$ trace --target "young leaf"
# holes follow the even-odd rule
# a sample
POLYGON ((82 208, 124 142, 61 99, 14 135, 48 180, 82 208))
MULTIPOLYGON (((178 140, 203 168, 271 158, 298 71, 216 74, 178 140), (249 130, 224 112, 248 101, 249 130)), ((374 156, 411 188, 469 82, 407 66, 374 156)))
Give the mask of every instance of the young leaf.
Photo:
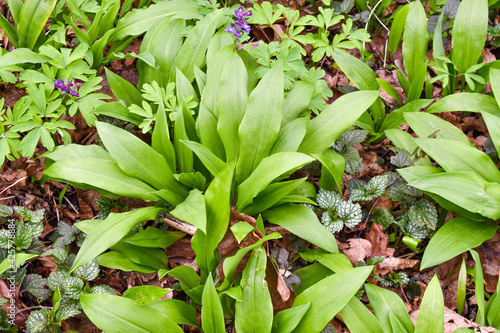
POLYGON ((412 3, 407 16, 404 30, 402 51, 403 53, 403 62, 410 84, 414 81, 418 70, 423 62, 426 60, 427 44, 427 23, 425 10, 419 0, 413 3, 412 3))
POLYGON ((459 272, 459 276, 457 282, 457 291, 456 298, 457 308, 457 312, 461 315, 463 310, 465 301, 467 284, 467 274, 466 270, 465 257, 463 257, 461 267, 459 272))
POLYGON ((477 314, 475 320, 479 325, 485 325, 486 321, 484 290, 484 280, 483 276, 482 267, 478 253, 476 251, 469 249, 469 253, 470 252, 475 262, 474 269, 474 274, 475 294, 478 306, 477 314))
POLYGON ((183 332, 183 330, 170 318, 155 309, 137 304, 132 300, 127 298, 116 296, 100 294, 86 294, 80 296, 81 305, 85 313, 94 324, 101 329, 107 332, 113 333, 126 332, 153 332, 157 331, 174 332, 183 332))
POLYGON ((195 226, 201 230, 206 234, 206 222, 207 218, 206 213, 205 199, 200 190, 191 190, 185 201, 178 205, 175 209, 170 212, 170 214, 195 226))
POLYGON ((424 253, 422 260, 421 269, 425 269, 442 263, 466 251, 470 248, 474 248, 478 246, 495 235, 497 227, 483 222, 478 222, 472 221, 464 217, 456 217, 443 225, 434 235, 428 245, 424 253))
POLYGON ((244 270, 241 282, 242 292, 242 300, 237 300, 235 307, 235 327, 238 332, 271 332, 273 308, 270 293, 265 280, 266 273, 267 255, 263 247, 253 250, 247 265, 244 270))
POLYGON ((224 316, 222 306, 218 295, 212 280, 212 275, 213 274, 209 273, 203 290, 202 299, 202 307, 201 312, 202 327, 204 332, 211 333, 221 333, 225 332, 225 327, 224 316))
POLYGON ((341 314, 344 321, 346 325, 352 333, 383 333, 384 331, 379 321, 367 307, 360 301, 355 297, 353 297, 346 306, 342 309, 341 314))
POLYGON ((294 331, 299 333, 320 332, 334 316, 346 306, 356 292, 372 271, 373 266, 366 266, 338 273, 325 278, 321 280, 298 295, 293 304, 293 307, 310 303, 310 307, 294 331))
POLYGON ((460 5, 457 12, 452 32, 452 43, 453 47, 452 58, 454 65, 461 74, 465 73, 469 67, 476 65, 485 43, 487 34, 488 20, 488 0, 464 0, 460 5))
POLYGON ((31 50, 33 49, 41 33, 57 2, 57 0, 28 0, 22 7, 19 14, 19 20, 16 22, 18 26, 17 34, 18 40, 18 46, 21 48, 27 48, 31 50))
POLYGON ((434 275, 425 292, 419 312, 417 321, 414 333, 440 333, 444 331, 444 302, 443 295, 437 275, 434 275))
POLYGON ((127 106, 131 106, 132 104, 141 105, 143 98, 141 94, 133 85, 123 78, 109 70, 105 67, 106 76, 110 87, 113 93, 118 100, 122 100, 127 106))

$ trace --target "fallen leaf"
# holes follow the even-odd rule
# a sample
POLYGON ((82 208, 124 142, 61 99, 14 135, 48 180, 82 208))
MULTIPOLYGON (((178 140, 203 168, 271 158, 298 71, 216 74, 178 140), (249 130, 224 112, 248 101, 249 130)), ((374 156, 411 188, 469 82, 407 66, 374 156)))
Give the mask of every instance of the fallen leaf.
POLYGON ((380 263, 378 265, 380 269, 387 269, 393 271, 399 270, 403 270, 408 268, 412 268, 421 262, 419 260, 411 259, 407 259, 391 257, 390 258, 386 258, 380 263))
POLYGON ((373 223, 369 231, 366 235, 366 239, 370 242, 372 246, 371 253, 372 257, 375 256, 382 256, 386 257, 388 253, 388 249, 389 237, 388 235, 384 233, 383 227, 379 224, 373 223))
POLYGON ((343 250, 343 253, 351 262, 354 266, 358 262, 370 257, 372 253, 372 244, 368 240, 360 238, 356 239, 352 238, 348 240, 349 244, 347 249, 343 250))

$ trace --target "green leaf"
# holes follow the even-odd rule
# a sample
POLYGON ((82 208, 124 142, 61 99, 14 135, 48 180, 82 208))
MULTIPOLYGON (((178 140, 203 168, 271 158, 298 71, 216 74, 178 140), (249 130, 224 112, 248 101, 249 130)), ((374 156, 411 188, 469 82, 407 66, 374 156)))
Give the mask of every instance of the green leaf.
POLYGON ((158 213, 162 211, 164 208, 154 207, 146 207, 129 212, 117 214, 112 212, 107 219, 101 222, 96 226, 92 230, 87 236, 71 267, 70 271, 73 271, 79 267, 84 265, 115 244, 131 231, 134 226, 140 222, 154 219, 158 213))
POLYGON ((25 277, 23 282, 23 286, 25 286, 25 289, 34 296, 41 302, 45 300, 52 295, 52 291, 43 287, 47 284, 47 279, 43 278, 37 274, 30 274, 25 277))
POLYGON ((80 296, 81 304, 84 312, 95 325, 104 331, 112 333, 127 332, 153 332, 157 331, 174 332, 183 332, 183 330, 171 319, 157 310, 152 308, 136 304, 133 300, 126 298, 116 296, 100 294, 88 294, 80 296))
POLYGON ((309 122, 309 118, 305 117, 301 117, 294 120, 286 124, 280 131, 279 136, 272 149, 269 155, 275 154, 281 152, 296 152, 305 135, 308 122, 309 122))
POLYGON ((26 328, 32 332, 42 332, 45 327, 45 326, 49 324, 49 320, 48 319, 50 314, 50 310, 45 308, 40 309, 42 310, 38 310, 31 312, 29 317, 26 322, 26 328))
POLYGON ((267 254, 262 246, 252 251, 250 258, 243 272, 241 281, 242 293, 242 300, 237 300, 235 307, 235 327, 238 332, 271 332, 273 317, 273 307, 269 290, 265 278, 266 274, 267 254))
POLYGON ((360 90, 379 90, 379 85, 376 79, 375 73, 366 63, 344 51, 338 51, 333 53, 333 59, 348 78, 354 85, 354 86, 360 90))
POLYGON ((212 280, 212 275, 213 274, 209 273, 203 290, 202 298, 202 302, 203 306, 201 310, 201 318, 203 331, 209 333, 221 333, 225 332, 225 328, 224 315, 221 303, 214 284, 212 280))
POLYGON ((287 93, 284 99, 283 117, 281 126, 282 128, 289 123, 294 120, 298 117, 305 111, 308 106, 310 101, 313 96, 314 90, 314 85, 311 83, 303 81, 295 81, 293 84, 293 88, 287 93))
POLYGON ((250 251, 259 248, 265 241, 273 239, 281 238, 280 234, 276 232, 265 236, 253 244, 249 246, 239 249, 234 256, 229 257, 224 260, 223 265, 223 270, 225 279, 221 285, 217 289, 221 291, 226 290, 230 287, 234 273, 238 265, 243 257, 250 251))
POLYGON ((409 185, 417 188, 422 191, 433 193, 462 208, 470 212, 477 213, 490 218, 495 219, 500 218, 500 210, 498 205, 499 199, 498 194, 500 187, 497 183, 489 183, 475 173, 468 171, 463 171, 459 172, 449 172, 436 174, 419 178, 409 183, 409 185))
POLYGON ((122 296, 129 299, 134 300, 136 304, 148 304, 152 302, 156 301, 166 295, 172 291, 172 289, 166 289, 155 286, 147 285, 138 286, 132 287, 128 289, 124 292, 122 296))
POLYGON ((223 238, 228 227, 230 212, 230 194, 234 173, 234 162, 227 165, 214 179, 205 193, 205 198, 207 213, 206 235, 202 230, 198 229, 192 239, 192 247, 196 254, 196 262, 202 273, 202 279, 206 278, 207 274, 217 266, 217 261, 215 255, 215 251, 219 243, 223 238))
POLYGON ((395 317, 399 320, 407 332, 413 333, 413 324, 407 312, 403 301, 396 293, 370 284, 365 284, 365 289, 376 316, 380 322, 381 325, 384 329, 384 331, 389 332, 391 331, 391 325, 389 317, 389 312, 393 313, 395 317))
POLYGON ((133 85, 123 78, 109 70, 106 67, 105 69, 107 80, 112 91, 115 96, 118 100, 122 100, 127 106, 131 106, 132 104, 141 105, 143 100, 143 98, 141 94, 133 85))
POLYGON ((182 140, 180 141, 184 144, 195 153, 204 165, 209 171, 214 176, 218 174, 222 170, 223 170, 226 164, 218 157, 206 146, 196 142, 190 141, 182 140))
POLYGON ((368 266, 353 269, 335 274, 321 280, 298 295, 293 304, 294 307, 310 303, 310 307, 294 331, 299 333, 320 332, 334 316, 344 308, 372 271, 373 266, 368 266))
POLYGON ((121 40, 127 36, 137 36, 147 31, 163 18, 171 16, 189 20, 190 19, 200 18, 199 10, 200 8, 198 4, 194 2, 188 2, 181 0, 162 2, 152 5, 145 9, 136 9, 130 12, 118 21, 116 28, 112 32, 109 38, 109 42, 121 40))
POLYGON ((432 104, 426 111, 428 113, 451 112, 455 111, 480 112, 482 113, 487 112, 499 116, 500 114, 500 109, 496 101, 492 96, 476 93, 463 92, 446 96, 432 104))
POLYGON ((316 117, 310 121, 307 127, 307 131, 303 141, 299 147, 299 151, 310 154, 322 153, 328 148, 333 145, 340 135, 348 129, 361 115, 365 111, 373 104, 378 97, 379 91, 360 91, 347 94, 341 97, 331 104, 321 113, 316 117))
POLYGON ((500 293, 500 284, 497 284, 497 288, 496 291, 491 297, 486 306, 488 324, 496 328, 500 327, 500 293))
POLYGON ((168 247, 176 242, 185 236, 186 234, 182 232, 178 231, 167 231, 163 230, 153 227, 148 227, 143 231, 139 232, 131 237, 125 238, 121 242, 141 247, 158 248, 164 249, 168 247))
POLYGON ((380 324, 379 320, 375 317, 371 311, 359 300, 354 296, 345 307, 340 312, 344 321, 346 325, 352 333, 381 333, 385 332, 380 324))
POLYGON ((305 260, 309 262, 317 261, 324 266, 328 268, 334 272, 338 273, 349 270, 353 268, 351 263, 349 259, 345 255, 338 253, 329 253, 321 249, 307 249, 301 253, 300 251, 300 256, 305 260))
POLYGON ((291 333, 295 328, 301 320, 310 307, 310 303, 306 303, 306 304, 287 309, 279 312, 274 316, 273 320, 271 333, 291 333))
POLYGON ((13 265, 11 260, 10 262, 8 257, 1 262, 0 267, 0 274, 6 272, 9 268, 13 267, 11 266, 17 267, 21 265, 27 260, 38 257, 38 255, 34 254, 30 254, 21 252, 15 254, 15 259, 13 265))
POLYGON ((44 173, 48 178, 71 184, 81 189, 92 189, 102 193, 103 195, 112 196, 125 196, 142 199, 148 201, 155 201, 162 198, 153 194, 154 189, 145 183, 124 173, 114 161, 94 158, 73 158, 59 161, 50 166, 44 173))
POLYGON ((110 251, 102 254, 96 258, 100 266, 111 268, 123 271, 136 271, 142 273, 147 273, 145 274, 153 273, 157 271, 156 269, 138 264, 123 255, 117 251, 110 251))
MULTIPOLYGON (((198 21, 194 28, 192 29, 178 53, 173 64, 173 68, 178 68, 190 81, 194 80, 194 66, 202 68, 205 61, 205 55, 212 37, 216 29, 219 25, 219 20, 223 13, 223 10, 216 10, 205 16, 202 20, 198 21)), ((173 76, 174 72, 172 71, 170 81, 174 81, 173 76)))
POLYGON ((291 152, 282 152, 270 156, 263 159, 257 167, 252 173, 238 188, 238 199, 236 205, 238 211, 244 211, 245 207, 251 204, 254 197, 262 191, 276 178, 283 174, 299 168, 315 160, 311 157, 301 153, 291 152))
POLYGON ((170 214, 195 226, 201 230, 206 233, 207 216, 205 202, 205 198, 200 190, 195 189, 191 191, 185 201, 178 205, 175 209, 170 212, 170 214))
POLYGON ((398 11, 395 16, 391 28, 391 32, 389 36, 388 47, 391 53, 395 53, 399 46, 399 45, 405 24, 409 9, 411 8, 410 4, 406 4, 398 7, 398 11))
POLYGON ((265 157, 267 157, 278 137, 283 114, 283 105, 284 101, 283 90, 284 81, 283 74, 283 64, 280 63, 269 70, 264 76, 248 98, 244 115, 239 128, 240 153, 236 169, 236 180, 239 185, 244 182, 257 167, 265 157))
POLYGON ((19 64, 26 63, 44 63, 49 61, 48 58, 40 54, 34 52, 26 48, 20 48, 14 50, 11 52, 5 54, 0 57, 0 67, 6 67, 19 64))
POLYGON ((256 229, 251 225, 248 222, 240 221, 235 224, 230 227, 230 228, 238 243, 242 243, 240 242, 251 232, 256 229))
POLYGON ((172 299, 165 299, 157 301, 144 305, 153 308, 164 314, 173 320, 178 324, 191 325, 189 326, 198 327, 197 313, 195 308, 191 306, 180 300, 172 299))
POLYGON ((18 23, 16 22, 18 27, 17 31, 18 41, 18 46, 21 48, 27 48, 31 50, 33 49, 50 15, 58 0, 27 0, 20 10, 18 23))
POLYGON ((459 276, 457 282, 457 291, 456 298, 457 308, 457 312, 461 315, 463 311, 465 301, 467 285, 467 274, 466 270, 465 257, 463 257, 461 267, 459 272, 459 276))
POLYGON ((95 259, 80 267, 73 271, 73 276, 75 276, 83 280, 87 281, 91 281, 95 279, 99 275, 100 271, 99 265, 95 259))
POLYGON ((440 333, 444 331, 444 302, 443 295, 437 275, 434 275, 425 292, 419 312, 417 321, 414 333, 440 333))
POLYGON ((337 243, 332 233, 322 226, 317 217, 308 207, 302 205, 284 204, 267 210, 262 215, 271 223, 280 225, 291 232, 300 237, 324 249, 334 253, 338 253, 337 243))
POLYGON ((474 269, 474 273, 475 295, 477 301, 478 307, 477 314, 475 320, 479 325, 486 325, 485 315, 486 317, 485 309, 484 286, 484 281, 482 267, 479 255, 476 251, 469 249, 469 253, 470 252, 475 262, 474 269))
POLYGON ((405 120, 420 138, 427 138, 432 135, 439 139, 445 139, 454 140, 473 147, 468 138, 463 132, 449 122, 431 114, 419 112, 408 112, 404 114, 405 120))
POLYGON ((430 230, 435 230, 438 220, 438 214, 436 209, 433 203, 425 199, 421 199, 411 206, 408 213, 410 220, 420 226, 427 226, 430 230))
POLYGON ((453 48, 452 57, 453 63, 460 74, 464 73, 472 66, 476 64, 482 52, 487 35, 488 19, 488 0, 464 0, 460 5, 457 12, 452 32, 452 42, 453 48))
POLYGON ((491 238, 495 235, 497 228, 495 225, 491 225, 484 222, 476 222, 463 217, 456 217, 443 225, 434 235, 426 248, 422 260, 421 269, 425 269, 442 263, 453 258, 458 255, 464 252, 468 249, 477 247, 487 240, 491 238))
POLYGON ((404 30, 402 51, 403 53, 403 61, 406 73, 410 82, 413 82, 416 76, 418 70, 423 62, 427 59, 426 55, 427 49, 427 20, 425 11, 420 1, 412 3, 407 15, 404 30))
POLYGON ((441 139, 419 139, 414 140, 417 144, 445 170, 449 172, 452 171, 470 171, 475 173, 485 179, 486 181, 500 183, 500 172, 489 156, 475 148, 467 144, 453 140, 441 139))
POLYGON ((175 206, 184 200, 188 193, 184 187, 177 181, 173 175, 172 171, 163 157, 147 144, 132 134, 115 126, 101 122, 96 122, 96 127, 103 142, 111 156, 125 173, 131 176, 142 180, 159 190, 164 189, 170 192, 171 196, 169 203, 175 206))
POLYGON ((168 260, 165 253, 164 249, 154 248, 150 248, 140 247, 132 245, 122 242, 118 242, 110 248, 119 252, 124 256, 134 262, 140 265, 150 267, 156 270, 168 269, 168 260))
POLYGON ((321 154, 312 154, 316 159, 322 163, 322 176, 320 180, 320 188, 328 188, 324 179, 323 170, 328 171, 335 183, 336 188, 339 189, 341 188, 341 182, 344 175, 344 171, 346 166, 346 162, 345 158, 334 150, 326 150, 321 154))

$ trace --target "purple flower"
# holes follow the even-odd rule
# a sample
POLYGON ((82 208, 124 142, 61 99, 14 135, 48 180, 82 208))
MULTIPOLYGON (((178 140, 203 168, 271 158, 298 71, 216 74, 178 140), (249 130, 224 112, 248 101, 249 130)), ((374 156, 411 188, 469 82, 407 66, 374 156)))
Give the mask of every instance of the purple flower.
POLYGON ((60 90, 63 96, 69 94, 74 97, 79 97, 79 95, 76 90, 78 88, 82 87, 82 83, 76 83, 73 78, 70 82, 66 79, 64 82, 60 79, 59 79, 55 81, 54 86, 56 88, 60 90))
POLYGON ((230 24, 225 30, 226 32, 233 33, 237 39, 241 38, 242 36, 242 31, 247 32, 245 33, 250 33, 251 29, 251 26, 247 23, 245 22, 248 17, 248 16, 252 15, 252 11, 247 11, 245 12, 243 7, 239 7, 235 12, 234 15, 237 19, 234 23, 230 24))

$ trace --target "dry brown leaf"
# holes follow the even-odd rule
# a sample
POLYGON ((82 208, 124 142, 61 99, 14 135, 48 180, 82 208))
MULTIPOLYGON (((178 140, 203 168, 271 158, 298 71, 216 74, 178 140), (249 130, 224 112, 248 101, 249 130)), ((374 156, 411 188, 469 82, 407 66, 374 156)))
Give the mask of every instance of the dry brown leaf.
POLYGON ((385 258, 382 262, 377 265, 381 269, 387 269, 393 271, 399 270, 403 270, 408 268, 412 268, 421 262, 419 260, 398 258, 390 257, 392 258, 385 258))
POLYGON ((372 244, 365 239, 360 238, 354 239, 353 238, 348 240, 349 244, 347 248, 341 252, 352 262, 353 266, 359 261, 364 261, 365 258, 369 258, 372 253, 372 244))
POLYGON ((384 257, 388 256, 387 248, 389 241, 389 236, 385 234, 382 226, 373 222, 369 232, 366 235, 366 239, 371 243, 372 247, 372 256, 384 256, 384 257))

